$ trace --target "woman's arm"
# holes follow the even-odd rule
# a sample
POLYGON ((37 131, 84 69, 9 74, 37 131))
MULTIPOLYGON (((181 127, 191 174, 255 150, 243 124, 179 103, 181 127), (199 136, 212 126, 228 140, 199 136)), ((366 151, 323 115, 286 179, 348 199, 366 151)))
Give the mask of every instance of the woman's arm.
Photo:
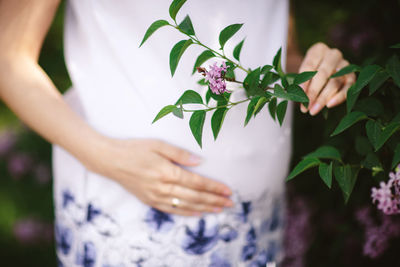
POLYGON ((192 215, 199 212, 216 212, 227 206, 231 206, 232 202, 226 197, 232 193, 227 186, 215 181, 189 172, 180 167, 172 162, 188 166, 198 165, 199 161, 188 152, 160 141, 152 140, 120 140, 108 138, 96 132, 69 108, 54 85, 38 64, 38 58, 44 38, 48 30, 60 1, 56 0, 0 0, 0 98, 27 124, 50 142, 57 144, 69 151, 91 170, 113 179, 135 195, 145 203, 163 211, 185 215, 192 215), (181 199, 181 205, 176 208, 171 208, 171 200, 175 197, 181 199))
POLYGON ((0 97, 23 121, 50 142, 58 144, 66 149, 84 163, 89 164, 88 158, 97 150, 102 149, 99 145, 104 142, 99 141, 102 137, 94 131, 75 114, 63 100, 62 96, 51 81, 38 64, 38 58, 43 41, 48 30, 60 1, 56 0, 43 0, 39 1, 23 0, 15 0, 11 1, 3 0, 0 5, 0 97))

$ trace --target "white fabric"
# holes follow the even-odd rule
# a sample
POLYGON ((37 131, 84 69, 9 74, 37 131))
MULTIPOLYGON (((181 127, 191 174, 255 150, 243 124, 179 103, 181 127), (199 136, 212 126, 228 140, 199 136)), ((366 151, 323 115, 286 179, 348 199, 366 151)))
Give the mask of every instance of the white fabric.
MULTIPOLYGON (((277 200, 283 201, 284 183, 290 158, 292 109, 290 104, 283 126, 272 120, 266 108, 243 128, 247 105, 239 105, 228 112, 218 139, 214 141, 210 125, 210 113, 206 119, 203 135, 203 149, 199 148, 191 134, 188 124, 189 115, 182 121, 171 115, 151 125, 154 117, 163 106, 174 103, 185 89, 193 89, 204 94, 206 90, 195 83, 201 78, 198 74, 192 78, 191 73, 195 59, 204 49, 192 45, 184 54, 173 79, 169 70, 169 52, 173 45, 186 37, 168 26, 160 29, 139 49, 140 42, 147 28, 153 21, 163 18, 168 19, 168 7, 171 1, 105 0, 69 0, 65 24, 65 58, 73 84, 68 100, 95 129, 108 136, 116 138, 156 138, 188 150, 203 158, 202 164, 189 170, 223 182, 232 188, 237 205, 228 212, 218 215, 204 215, 221 222, 232 221, 230 217, 246 200, 264 204, 254 205, 254 221, 262 221, 270 215, 277 200)), ((112 251, 111 247, 118 247, 122 252, 124 244, 135 241, 145 243, 150 235, 141 224, 149 209, 123 188, 110 179, 88 171, 75 159, 62 149, 56 146, 54 152, 55 197, 57 222, 60 226, 57 233, 68 228, 79 237, 80 243, 74 239, 71 250, 76 250, 76 255, 59 253, 60 260, 70 266, 74 264, 86 266, 135 266, 132 259, 118 265, 106 264, 109 255, 104 251, 112 251), (114 223, 119 227, 101 231, 97 228, 97 233, 112 232, 112 245, 105 242, 104 236, 95 234, 84 225, 91 203, 102 210, 102 214, 107 214, 97 226, 101 228, 114 223), (79 259, 79 251, 85 239, 98 246, 94 265, 83 265, 79 259), (74 205, 66 204, 66 196, 72 196, 74 205), (129 239, 126 234, 135 235, 140 230, 142 235, 129 239)), ((285 59, 288 12, 288 0, 255 0, 247 1, 233 0, 219 1, 205 0, 201 1, 189 0, 178 14, 177 21, 181 21, 187 13, 191 16, 199 40, 218 50, 218 34, 226 25, 241 22, 245 25, 226 45, 226 54, 230 57, 234 46, 246 37, 241 57, 243 66, 251 68, 265 64, 270 64, 279 47, 283 46, 283 63, 285 59)), ((197 224, 198 219, 175 216, 173 220, 181 225, 197 224)), ((233 100, 241 99, 244 95, 243 90, 234 89, 233 100)), ((207 266, 210 261, 196 257, 197 266, 207 266)), ((164 265, 179 266, 171 264, 180 257, 189 262, 182 253, 164 265)), ((141 266, 159 266, 151 263, 141 263, 141 266)), ((280 231, 274 238, 278 240, 282 237, 280 231)), ((230 251, 240 251, 238 246, 230 251)), ((238 263, 231 266, 242 266, 238 263)), ((165 242, 170 239, 163 237, 165 242)))

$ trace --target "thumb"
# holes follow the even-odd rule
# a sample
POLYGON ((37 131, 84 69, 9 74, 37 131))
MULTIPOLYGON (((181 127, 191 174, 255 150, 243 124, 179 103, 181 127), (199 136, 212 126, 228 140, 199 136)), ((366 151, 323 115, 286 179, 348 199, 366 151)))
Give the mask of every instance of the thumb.
POLYGON ((200 164, 202 160, 199 156, 193 154, 185 150, 169 144, 165 142, 161 141, 156 141, 155 144, 154 148, 155 152, 168 159, 181 165, 188 166, 195 166, 200 164))

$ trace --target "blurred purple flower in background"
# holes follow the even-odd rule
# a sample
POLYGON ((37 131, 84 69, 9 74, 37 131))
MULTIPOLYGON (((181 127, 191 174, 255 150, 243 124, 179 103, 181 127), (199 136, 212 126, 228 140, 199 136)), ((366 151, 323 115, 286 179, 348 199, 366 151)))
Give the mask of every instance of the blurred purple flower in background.
POLYGON ((17 136, 15 132, 10 130, 7 130, 0 133, 0 157, 3 157, 7 155, 12 149, 16 143, 17 139, 17 136))
POLYGON ((16 239, 21 243, 26 245, 30 245, 44 242, 49 243, 53 241, 53 224, 45 222, 35 218, 26 218, 21 220, 20 220, 15 223, 13 228, 13 232, 16 239))
POLYGON ((364 235, 365 243, 364 241, 363 254, 369 257, 375 259, 381 256, 386 251, 389 246, 391 240, 400 237, 400 222, 397 218, 380 213, 380 223, 375 222, 372 216, 372 207, 367 206, 358 210, 355 215, 358 222, 363 226, 365 230, 364 235))
POLYGON ((22 176, 28 173, 31 169, 33 165, 33 160, 28 154, 22 153, 15 153, 10 156, 8 160, 8 170, 10 174, 14 179, 18 179, 22 176))
POLYGON ((311 244, 312 240, 312 225, 310 224, 312 213, 309 203, 303 197, 299 196, 295 196, 289 203, 287 209, 287 213, 284 245, 285 247, 285 260, 283 266, 288 267, 305 267, 305 256, 311 244))
POLYGON ((37 184, 45 185, 49 183, 51 179, 51 172, 50 168, 47 164, 43 163, 39 163, 35 166, 34 170, 34 174, 35 180, 39 183, 37 184))

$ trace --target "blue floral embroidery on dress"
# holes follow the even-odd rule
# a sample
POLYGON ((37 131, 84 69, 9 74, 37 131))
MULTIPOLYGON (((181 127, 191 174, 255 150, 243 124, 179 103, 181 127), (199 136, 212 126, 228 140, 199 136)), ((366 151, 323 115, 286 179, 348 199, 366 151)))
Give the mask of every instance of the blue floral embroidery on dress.
POLYGON ((69 204, 70 203, 72 202, 72 204, 75 200, 74 196, 72 194, 69 190, 64 190, 62 194, 62 204, 63 208, 66 208, 69 204))
POLYGON ((61 225, 56 225, 55 236, 57 249, 63 253, 64 255, 68 255, 70 253, 73 241, 73 235, 72 231, 68 228, 60 226, 61 225))
POLYGON ((219 232, 219 238, 224 241, 227 242, 229 242, 236 239, 238 237, 238 233, 236 230, 229 226, 222 226, 219 232))
POLYGON ((241 206, 242 210, 240 214, 239 215, 240 218, 245 224, 248 220, 248 216, 251 211, 252 208, 251 203, 252 205, 251 201, 247 201, 245 202, 241 202, 241 206))
POLYGON ((145 221, 147 222, 150 227, 157 231, 164 232, 166 232, 171 229, 174 223, 173 217, 169 214, 161 211, 151 207, 147 213, 145 221))
POLYGON ((252 259, 256 253, 257 252, 257 248, 256 239, 257 238, 255 228, 253 227, 252 226, 246 235, 246 239, 247 243, 242 249, 242 252, 241 257, 242 261, 246 261, 252 259))
POLYGON ((269 244, 268 248, 269 249, 260 251, 256 258, 249 266, 250 267, 265 267, 267 263, 274 262, 276 258, 276 254, 278 253, 278 247, 275 241, 270 241, 269 244))
POLYGON ((85 242, 83 245, 83 251, 79 252, 78 253, 76 261, 77 265, 85 267, 94 267, 96 262, 96 252, 94 244, 91 242, 85 242))
POLYGON ((94 218, 102 214, 101 210, 97 208, 95 208, 90 202, 87 207, 87 214, 86 218, 87 222, 91 222, 94 218))
POLYGON ((64 267, 63 263, 61 261, 58 257, 57 259, 57 267, 64 267))
POLYGON ((191 254, 200 255, 212 249, 217 243, 219 239, 218 230, 217 226, 207 229, 205 220, 203 218, 199 220, 197 229, 193 230, 186 226, 186 237, 183 242, 182 247, 187 253, 191 254))
POLYGON ((281 223, 280 212, 280 207, 277 205, 275 205, 273 210, 272 215, 270 226, 270 231, 275 231, 281 223))
POLYGON ((211 258, 211 262, 209 266, 210 267, 231 267, 231 265, 228 260, 223 257, 220 255, 219 255, 217 251, 216 251, 212 253, 210 257, 211 258))

